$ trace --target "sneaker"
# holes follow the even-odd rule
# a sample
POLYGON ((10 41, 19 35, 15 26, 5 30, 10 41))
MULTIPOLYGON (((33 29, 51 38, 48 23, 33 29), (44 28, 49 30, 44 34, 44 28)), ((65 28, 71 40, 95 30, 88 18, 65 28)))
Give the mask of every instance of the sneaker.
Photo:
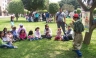
POLYGON ((14 48, 19 48, 16 46, 14 46, 14 48))

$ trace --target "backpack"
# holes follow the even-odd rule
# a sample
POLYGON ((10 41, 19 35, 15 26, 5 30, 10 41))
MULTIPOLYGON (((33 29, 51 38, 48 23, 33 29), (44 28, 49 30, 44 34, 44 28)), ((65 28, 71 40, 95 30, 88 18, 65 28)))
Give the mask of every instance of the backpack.
POLYGON ((79 21, 78 21, 74 23, 74 31, 77 32, 83 32, 84 31, 84 27, 82 23, 79 21))

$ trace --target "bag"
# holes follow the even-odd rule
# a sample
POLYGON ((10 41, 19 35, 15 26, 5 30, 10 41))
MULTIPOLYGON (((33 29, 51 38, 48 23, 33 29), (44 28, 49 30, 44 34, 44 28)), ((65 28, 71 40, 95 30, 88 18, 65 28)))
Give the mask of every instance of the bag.
POLYGON ((74 24, 74 31, 77 32, 83 32, 84 31, 84 27, 83 24, 79 21, 75 23, 74 24))
POLYGON ((56 16, 56 21, 58 21, 58 16, 62 13, 58 12, 60 13, 56 16))

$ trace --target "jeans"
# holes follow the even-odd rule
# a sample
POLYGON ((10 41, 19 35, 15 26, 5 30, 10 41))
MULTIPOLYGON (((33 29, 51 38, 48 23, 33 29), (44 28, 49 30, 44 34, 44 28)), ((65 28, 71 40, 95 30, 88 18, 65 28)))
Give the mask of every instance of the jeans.
POLYGON ((10 48, 14 48, 14 46, 10 45, 6 45, 8 44, 4 45, 0 45, 0 48, 5 48, 3 47, 10 48))
POLYGON ((52 37, 52 36, 40 35, 44 38, 51 39, 52 37))
POLYGON ((63 32, 65 35, 65 23, 63 22, 57 22, 57 26, 58 28, 62 27, 63 32))
POLYGON ((29 38, 30 41, 36 40, 33 38, 29 38))
POLYGON ((35 41, 36 40, 42 39, 42 38, 35 37, 35 41))

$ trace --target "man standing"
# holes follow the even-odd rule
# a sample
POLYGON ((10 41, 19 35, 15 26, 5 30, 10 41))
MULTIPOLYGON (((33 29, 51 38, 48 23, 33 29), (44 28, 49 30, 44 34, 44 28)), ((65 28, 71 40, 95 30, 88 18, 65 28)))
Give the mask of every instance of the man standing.
POLYGON ((78 14, 74 14, 73 19, 75 21, 74 23, 73 21, 71 25, 73 26, 74 34, 73 47, 73 51, 75 51, 77 53, 78 57, 79 58, 83 57, 82 56, 82 54, 80 50, 82 46, 83 37, 82 34, 83 30, 84 32, 84 27, 80 20, 79 19, 79 15, 78 14))
POLYGON ((49 19, 50 15, 47 11, 45 15, 46 15, 46 23, 50 22, 49 21, 49 19))
POLYGON ((62 7, 61 9, 60 7, 59 12, 56 13, 56 18, 57 26, 59 29, 61 25, 63 32, 64 34, 65 32, 65 22, 66 24, 65 14, 66 13, 62 12, 62 7))

